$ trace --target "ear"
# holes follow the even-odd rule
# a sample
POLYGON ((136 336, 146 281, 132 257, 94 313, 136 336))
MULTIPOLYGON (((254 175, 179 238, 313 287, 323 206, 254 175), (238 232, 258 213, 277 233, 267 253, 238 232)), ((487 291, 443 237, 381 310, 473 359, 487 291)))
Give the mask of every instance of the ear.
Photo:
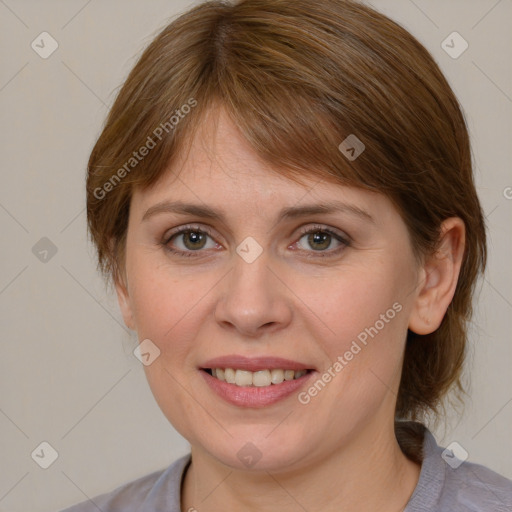
POLYGON ((126 326, 132 330, 136 330, 132 306, 128 289, 127 282, 125 275, 116 275, 114 279, 115 283, 115 287, 120 308, 126 326))
POLYGON ((420 278, 416 297, 409 320, 409 329, 418 334, 423 335, 432 333, 439 327, 452 300, 456 289, 465 247, 465 226, 463 221, 457 217, 445 219, 441 226, 439 247, 436 252, 425 259, 420 272, 420 278))

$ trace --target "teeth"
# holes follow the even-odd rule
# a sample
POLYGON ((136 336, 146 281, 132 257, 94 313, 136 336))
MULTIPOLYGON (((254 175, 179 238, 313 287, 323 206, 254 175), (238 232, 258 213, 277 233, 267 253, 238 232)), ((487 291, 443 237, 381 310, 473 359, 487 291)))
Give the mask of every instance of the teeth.
POLYGON ((284 371, 280 369, 274 369, 272 370, 271 371, 271 380, 272 384, 279 384, 283 382, 284 380, 284 371))
POLYGON ((240 370, 236 370, 235 375, 235 384, 238 386, 247 386, 252 385, 253 381, 252 372, 248 371, 240 370))
POLYGON ((294 370, 285 370, 284 373, 284 380, 289 381, 294 379, 294 374, 295 374, 294 370))
POLYGON ((244 387, 248 386, 263 387, 267 387, 273 384, 276 385, 286 381, 297 379, 305 375, 308 370, 285 370, 281 369, 263 370, 253 372, 244 370, 228 368, 224 369, 216 368, 211 370, 212 376, 222 381, 244 387))
MULTIPOLYGON (((264 370, 262 371, 258 371, 253 373, 252 376, 252 382, 253 386, 262 387, 270 386, 271 384, 271 372, 268 370, 264 370)), ((250 373, 252 372, 248 372, 246 373, 250 373)))
MULTIPOLYGON (((228 368, 224 370, 224 377, 226 382, 229 383, 234 384, 235 382, 235 372, 233 369, 229 368, 228 368)), ((218 374, 215 370, 216 375, 218 375, 218 374)))

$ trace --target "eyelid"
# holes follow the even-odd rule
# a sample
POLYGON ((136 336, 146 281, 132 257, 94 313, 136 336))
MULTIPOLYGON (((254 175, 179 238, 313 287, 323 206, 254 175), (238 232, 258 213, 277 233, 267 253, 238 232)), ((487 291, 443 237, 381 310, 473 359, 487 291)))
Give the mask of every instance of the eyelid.
MULTIPOLYGON (((332 250, 324 251, 312 251, 302 250, 299 252, 310 253, 305 257, 333 257, 346 247, 350 246, 352 242, 352 238, 345 232, 333 227, 316 223, 311 223, 299 228, 299 238, 290 245, 296 245, 304 235, 314 232, 323 232, 329 234, 343 244, 344 247, 332 250)), ((216 244, 220 243, 215 240, 212 228, 208 225, 192 224, 186 224, 178 227, 164 234, 163 241, 160 243, 168 249, 172 253, 182 256, 193 256, 196 252, 199 256, 202 250, 194 251, 185 251, 172 249, 167 246, 174 237, 190 231, 196 231, 204 233, 210 237, 216 244)))
MULTIPOLYGON (((298 228, 301 235, 307 234, 312 230, 325 231, 331 234, 338 236, 347 242, 351 242, 352 240, 350 236, 346 232, 330 226, 316 223, 309 223, 300 228, 298 228)), ((195 230, 203 232, 214 238, 213 230, 210 226, 202 224, 186 224, 165 232, 163 239, 168 243, 173 236, 180 234, 189 230, 191 231, 195 230)))
POLYGON ((214 238, 213 232, 211 227, 207 225, 191 224, 186 224, 188 225, 183 225, 173 229, 166 231, 163 237, 163 243, 168 243, 175 236, 184 232, 191 231, 199 231, 205 233, 212 238, 214 238))
POLYGON ((328 258, 334 258, 339 257, 346 248, 352 245, 352 238, 347 234, 335 228, 326 225, 314 224, 302 228, 298 240, 291 245, 297 244, 301 238, 308 234, 318 232, 326 233, 336 240, 341 243, 341 247, 325 251, 314 251, 302 250, 306 258, 313 258, 317 259, 328 258))
POLYGON ((336 237, 341 238, 344 242, 349 243, 352 241, 351 237, 345 232, 333 227, 327 225, 317 224, 312 224, 301 228, 300 234, 302 235, 307 234, 311 232, 319 231, 326 232, 336 237))

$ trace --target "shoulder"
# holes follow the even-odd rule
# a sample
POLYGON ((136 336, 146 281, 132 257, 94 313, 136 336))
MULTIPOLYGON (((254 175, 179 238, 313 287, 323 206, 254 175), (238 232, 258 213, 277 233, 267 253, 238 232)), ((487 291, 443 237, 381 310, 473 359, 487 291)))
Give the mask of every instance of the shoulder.
POLYGON ((446 448, 439 446, 431 432, 424 426, 422 467, 418 484, 406 508, 406 512, 512 512, 512 481, 482 465, 467 461, 467 453, 458 443, 452 443, 446 448))
MULTIPOLYGON (((474 512, 510 512, 512 508, 512 481, 482 465, 465 461, 456 468, 446 464, 445 469, 445 478, 440 500, 442 506, 441 510, 453 510, 456 503, 459 508, 455 509, 474 512)), ((447 454, 451 455, 449 450, 447 454)))
POLYGON ((135 512, 152 509, 156 506, 170 512, 179 512, 181 479, 190 460, 190 453, 172 463, 167 469, 156 471, 120 486, 110 492, 102 494, 65 509, 60 512, 99 512, 135 512))

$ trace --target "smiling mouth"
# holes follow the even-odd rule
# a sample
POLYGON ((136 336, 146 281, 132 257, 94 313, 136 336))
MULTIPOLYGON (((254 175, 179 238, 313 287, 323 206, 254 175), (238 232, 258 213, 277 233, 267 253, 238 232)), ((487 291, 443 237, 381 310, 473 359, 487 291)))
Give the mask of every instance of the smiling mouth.
POLYGON ((313 371, 313 370, 266 369, 253 372, 247 370, 228 368, 203 368, 202 370, 218 380, 241 387, 267 387, 280 384, 286 381, 298 380, 313 371))

